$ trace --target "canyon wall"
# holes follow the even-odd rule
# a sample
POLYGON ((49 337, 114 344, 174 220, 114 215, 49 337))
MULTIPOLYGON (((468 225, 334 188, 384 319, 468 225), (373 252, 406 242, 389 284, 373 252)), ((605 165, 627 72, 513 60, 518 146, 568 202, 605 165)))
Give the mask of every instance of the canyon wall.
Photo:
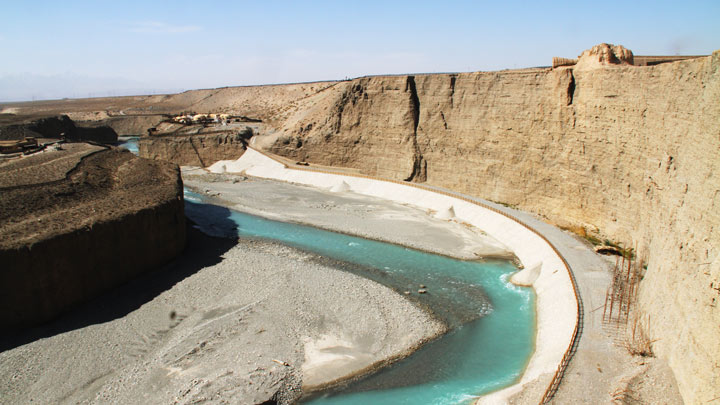
POLYGON ((175 258, 185 246, 185 220, 181 177, 176 165, 137 158, 128 152, 78 144, 65 144, 64 148, 4 162, 0 166, 3 183, 0 188, 0 322, 3 326, 3 333, 48 321, 65 311, 145 272, 153 270, 175 258))
POLYGON ((239 133, 202 134, 185 136, 153 136, 144 138, 138 141, 139 156, 152 159, 170 162, 183 166, 190 166, 207 167, 220 160, 233 160, 241 157, 247 147, 246 139, 252 137, 252 130, 248 128, 244 131, 239 133))
POLYGON ((479 73, 368 77, 340 83, 323 92, 305 98, 279 119, 271 152, 312 163, 357 168, 370 175, 437 185, 538 213, 551 222, 636 249, 637 257, 647 266, 640 286, 638 308, 656 354, 669 360, 686 403, 704 403, 720 395, 720 229, 720 50, 711 56, 648 67, 622 66, 596 66, 589 68, 534 69, 479 73))

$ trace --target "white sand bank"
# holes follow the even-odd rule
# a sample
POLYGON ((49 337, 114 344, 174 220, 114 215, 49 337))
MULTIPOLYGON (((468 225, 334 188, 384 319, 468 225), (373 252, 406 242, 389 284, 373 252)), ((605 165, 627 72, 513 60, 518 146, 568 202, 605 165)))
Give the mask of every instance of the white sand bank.
POLYGON ((211 174, 189 168, 183 168, 183 182, 190 188, 222 200, 223 204, 241 211, 276 220, 306 224, 334 231, 402 245, 461 259, 496 258, 514 259, 512 252, 505 246, 479 229, 451 218, 439 219, 435 212, 347 191, 335 192, 316 188, 260 179, 249 179, 238 181, 237 177, 211 174))

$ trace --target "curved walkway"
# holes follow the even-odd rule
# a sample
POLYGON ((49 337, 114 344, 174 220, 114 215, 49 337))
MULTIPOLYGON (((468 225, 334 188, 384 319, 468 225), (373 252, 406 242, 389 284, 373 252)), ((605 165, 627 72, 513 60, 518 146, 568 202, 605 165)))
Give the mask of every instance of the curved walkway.
POLYGON ((469 223, 491 235, 514 251, 517 256, 527 269, 539 269, 539 274, 533 284, 537 297, 537 331, 535 351, 519 383, 483 398, 483 402, 503 402, 521 391, 526 395, 533 392, 527 400, 534 402, 544 402, 552 395, 572 354, 582 325, 582 305, 577 295, 570 267, 548 239, 518 218, 483 201, 438 188, 425 187, 414 184, 377 179, 362 176, 332 173, 309 169, 293 170, 285 164, 254 149, 250 149, 237 161, 219 161, 208 169, 213 172, 244 172, 249 175, 326 188, 348 190, 441 212, 452 208, 459 220, 469 223), (532 389, 523 391, 525 387, 532 389))

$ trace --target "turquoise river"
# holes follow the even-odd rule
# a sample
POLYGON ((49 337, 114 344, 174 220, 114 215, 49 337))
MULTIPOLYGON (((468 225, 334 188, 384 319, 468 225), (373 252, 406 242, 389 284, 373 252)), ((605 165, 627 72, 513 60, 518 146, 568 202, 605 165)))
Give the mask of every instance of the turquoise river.
POLYGON ((463 261, 390 244, 337 233, 297 224, 274 221, 235 211, 221 221, 215 221, 213 211, 227 212, 209 204, 203 204, 196 193, 186 193, 186 214, 206 232, 215 235, 268 239, 351 265, 342 268, 386 285, 400 292, 414 291, 409 297, 428 307, 452 328, 449 333, 425 345, 411 356, 362 379, 303 399, 308 404, 453 404, 466 403, 476 396, 512 384, 521 375, 534 348, 534 294, 532 289, 516 287, 508 282, 508 276, 518 270, 512 263, 505 261, 463 261), (427 286, 428 294, 420 295, 416 293, 420 285, 427 286))
POLYGON ((408 298, 428 308, 451 328, 448 333, 422 347, 410 356, 370 375, 335 388, 304 397, 301 402, 311 404, 467 404, 479 395, 508 386, 519 379, 534 349, 535 325, 535 297, 532 289, 517 287, 508 282, 509 275, 518 269, 509 261, 463 261, 391 244, 323 230, 303 225, 274 221, 205 203, 204 196, 185 190, 186 214, 204 232, 216 236, 264 239, 280 243, 328 258, 341 268, 383 284, 401 293, 411 291, 408 298), (420 295, 416 292, 421 285, 427 286, 428 293, 420 295))

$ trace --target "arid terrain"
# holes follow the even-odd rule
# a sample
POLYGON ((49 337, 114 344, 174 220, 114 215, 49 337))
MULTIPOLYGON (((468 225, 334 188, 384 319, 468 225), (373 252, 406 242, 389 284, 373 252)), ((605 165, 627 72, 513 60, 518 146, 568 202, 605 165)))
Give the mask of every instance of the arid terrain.
MULTIPOLYGON (((558 392, 557 402, 580 398, 590 372, 603 373, 602 403, 614 398, 632 403, 676 402, 670 393, 661 398, 650 384, 675 380, 684 403, 711 403, 720 397, 720 236, 720 50, 708 56, 647 66, 634 66, 627 50, 602 44, 583 53, 574 64, 545 68, 484 72, 360 77, 349 81, 225 88, 166 95, 0 104, 0 125, 8 125, 66 113, 78 126, 109 126, 119 135, 140 135, 140 155, 183 165, 209 166, 216 161, 240 157, 247 144, 278 154, 294 164, 336 168, 360 174, 441 187, 520 209, 593 243, 611 245, 633 258, 632 299, 627 303, 628 322, 606 337, 623 349, 628 336, 640 336, 653 358, 627 357, 628 367, 610 371, 593 364, 593 355, 602 356, 602 350, 591 349, 568 373, 558 392), (206 122, 174 124, 174 117, 191 114, 227 114, 237 118, 230 123, 206 122)), ((31 176, 0 177, 4 188, 25 182, 55 181, 31 176)), ((585 314, 603 312, 602 287, 585 314)), ((14 164, 12 173, 20 173, 24 164, 1 162, 0 168, 14 164)), ((69 161, 53 163, 58 169, 46 173, 61 173, 69 161)), ((587 330, 603 330, 607 325, 599 324, 587 330)), ((603 322, 595 316, 587 316, 588 322, 603 322)), ((0 202, 12 198, 3 190, 0 202)), ((160 162, 142 163, 159 169, 160 162)), ((107 156, 123 155, 109 150, 107 156)), ((9 235, 0 242, 10 244, 9 235)))

